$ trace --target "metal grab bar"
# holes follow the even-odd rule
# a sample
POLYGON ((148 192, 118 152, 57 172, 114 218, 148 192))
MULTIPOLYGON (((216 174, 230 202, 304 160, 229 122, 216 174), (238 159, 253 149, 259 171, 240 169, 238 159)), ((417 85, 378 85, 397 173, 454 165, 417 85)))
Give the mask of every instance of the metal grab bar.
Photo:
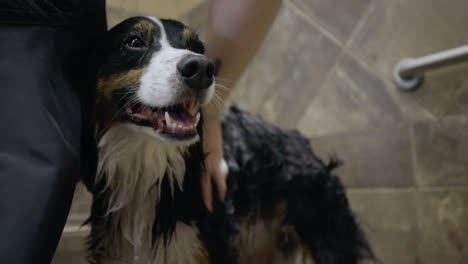
POLYGON ((417 88, 422 83, 425 71, 452 64, 463 62, 468 60, 468 45, 432 54, 422 57, 404 59, 398 63, 394 69, 393 75, 395 83, 400 89, 409 91, 417 88))

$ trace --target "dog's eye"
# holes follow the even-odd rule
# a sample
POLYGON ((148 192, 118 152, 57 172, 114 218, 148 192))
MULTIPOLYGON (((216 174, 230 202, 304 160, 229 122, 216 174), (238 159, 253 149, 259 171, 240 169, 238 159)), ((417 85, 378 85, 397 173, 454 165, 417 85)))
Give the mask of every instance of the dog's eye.
POLYGON ((125 40, 124 45, 130 48, 137 49, 141 49, 146 47, 146 45, 144 41, 140 38, 135 36, 132 36, 125 40))

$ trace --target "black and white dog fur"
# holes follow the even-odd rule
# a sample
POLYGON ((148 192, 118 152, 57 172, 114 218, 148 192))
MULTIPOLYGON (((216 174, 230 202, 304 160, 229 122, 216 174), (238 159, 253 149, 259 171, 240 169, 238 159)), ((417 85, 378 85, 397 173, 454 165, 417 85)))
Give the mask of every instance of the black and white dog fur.
POLYGON ((200 108, 210 102, 215 92, 214 64, 204 55, 204 46, 193 31, 179 22, 148 17, 135 17, 126 20, 109 31, 106 38, 102 61, 98 77, 97 101, 99 165, 96 178, 87 183, 93 194, 92 212, 88 221, 92 228, 89 238, 89 259, 91 263, 113 264, 122 263, 167 264, 216 263, 285 263, 354 264, 374 257, 348 203, 343 186, 332 172, 337 163, 324 164, 312 151, 308 140, 295 131, 282 130, 235 107, 227 109, 222 120, 225 160, 221 165, 227 174, 228 190, 226 202, 215 201, 214 213, 208 213, 202 201, 200 181, 205 155, 201 140, 203 118, 200 114, 200 108))

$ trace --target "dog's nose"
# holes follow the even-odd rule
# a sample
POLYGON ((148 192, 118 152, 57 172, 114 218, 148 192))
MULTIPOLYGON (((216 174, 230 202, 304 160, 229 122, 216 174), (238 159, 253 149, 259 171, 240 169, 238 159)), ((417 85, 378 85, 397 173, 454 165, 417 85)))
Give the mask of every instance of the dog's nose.
POLYGON ((198 55, 187 55, 177 64, 177 68, 185 83, 190 88, 199 90, 206 89, 212 85, 214 78, 214 65, 207 57, 198 55))

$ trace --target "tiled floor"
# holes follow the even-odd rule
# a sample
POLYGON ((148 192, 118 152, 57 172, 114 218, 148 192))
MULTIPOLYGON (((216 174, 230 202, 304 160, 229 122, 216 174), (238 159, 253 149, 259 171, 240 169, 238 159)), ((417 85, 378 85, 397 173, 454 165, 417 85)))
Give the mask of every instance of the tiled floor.
MULTIPOLYGON (((346 164, 337 171, 347 186, 351 203, 358 214, 378 255, 385 264, 466 264, 468 253, 468 63, 428 73, 423 86, 413 93, 400 92, 392 83, 391 73, 395 63, 404 57, 418 56, 462 45, 468 44, 468 0, 357 0, 349 1, 327 0, 287 0, 283 5, 267 39, 235 90, 234 100, 244 108, 262 115, 268 120, 286 128, 297 128, 311 139, 312 144, 321 156, 338 155, 346 164)), ((205 0, 137 0, 109 0, 109 22, 113 25, 126 17, 138 14, 182 18, 198 29, 203 29, 208 7, 205 0)), ((55 263, 79 263, 76 238, 66 237, 60 246, 55 263)), ((82 198, 77 198, 76 213, 82 213, 87 204, 82 198)))

